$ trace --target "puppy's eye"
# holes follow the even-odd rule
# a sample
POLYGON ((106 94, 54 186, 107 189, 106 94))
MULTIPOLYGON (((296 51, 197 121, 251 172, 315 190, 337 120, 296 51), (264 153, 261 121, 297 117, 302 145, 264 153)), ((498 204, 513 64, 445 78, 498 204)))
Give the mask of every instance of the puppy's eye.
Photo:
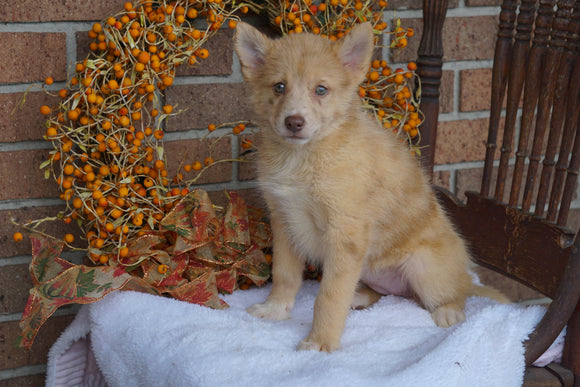
POLYGON ((316 95, 321 96, 325 95, 328 91, 327 87, 321 86, 320 85, 316 87, 315 92, 316 95))
POLYGON ((280 83, 276 83, 273 87, 274 92, 278 94, 284 94, 285 90, 285 84, 281 82, 280 83))

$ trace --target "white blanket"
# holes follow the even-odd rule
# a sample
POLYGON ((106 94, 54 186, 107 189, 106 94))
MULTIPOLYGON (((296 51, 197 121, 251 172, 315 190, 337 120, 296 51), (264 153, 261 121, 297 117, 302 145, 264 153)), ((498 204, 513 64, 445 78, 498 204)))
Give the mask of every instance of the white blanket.
MULTIPOLYGON (((340 349, 332 354, 308 351, 296 352, 296 345, 308 333, 311 326, 313 305, 318 286, 317 282, 307 281, 298 295, 295 308, 289 320, 279 322, 258 319, 246 313, 245 308, 254 303, 263 301, 269 292, 269 286, 234 293, 223 298, 231 307, 225 310, 216 310, 170 299, 134 292, 115 292, 96 303, 82 307, 76 319, 56 342, 49 355, 47 385, 104 385, 105 381, 111 386, 417 386, 520 386, 523 380, 524 361, 522 344, 544 313, 545 308, 498 304, 488 299, 472 297, 466 302, 466 322, 446 329, 435 326, 428 313, 412 301, 388 295, 368 309, 352 311, 348 318, 340 349)), ((550 353, 545 354, 544 362, 552 361, 560 353, 563 339, 562 334, 550 353)))

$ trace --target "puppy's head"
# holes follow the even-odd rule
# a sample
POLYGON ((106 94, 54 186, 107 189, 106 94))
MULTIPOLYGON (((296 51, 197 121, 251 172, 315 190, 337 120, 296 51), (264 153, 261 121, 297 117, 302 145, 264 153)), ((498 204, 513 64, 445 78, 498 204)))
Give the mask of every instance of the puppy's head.
POLYGON ((372 27, 370 23, 364 23, 355 27, 342 39, 336 42, 311 34, 294 34, 278 39, 270 39, 253 27, 239 22, 235 38, 235 49, 240 60, 244 77, 250 87, 254 109, 258 115, 265 135, 272 135, 288 143, 303 144, 315 139, 323 138, 347 118, 353 106, 359 107, 357 99, 358 85, 364 79, 374 48, 372 27))

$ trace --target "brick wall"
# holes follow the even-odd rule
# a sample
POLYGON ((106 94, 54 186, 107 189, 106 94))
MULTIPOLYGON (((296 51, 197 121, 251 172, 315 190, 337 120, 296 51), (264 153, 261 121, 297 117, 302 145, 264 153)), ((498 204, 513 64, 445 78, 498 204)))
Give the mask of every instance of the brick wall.
MULTIPOLYGON (((41 139, 43 119, 38 112, 38 106, 51 103, 51 97, 33 87, 23 108, 12 113, 24 93, 32 85, 52 76, 56 83, 48 88, 54 92, 65 85, 68 66, 87 55, 86 33, 94 22, 116 13, 122 6, 125 0, 64 0, 57 2, 46 0, 28 0, 16 1, 0 0, 0 38, 5 56, 0 65, 0 171, 0 310, 0 386, 27 385, 42 385, 48 349, 74 316, 75 308, 59 311, 41 330, 30 352, 16 348, 13 344, 18 331, 18 322, 31 286, 27 267, 30 260, 30 243, 15 244, 11 237, 16 228, 10 223, 10 217, 22 221, 55 215, 62 207, 56 185, 44 179, 38 165, 47 157, 49 146, 41 139)), ((436 181, 454 191, 474 187, 481 171, 489 102, 489 79, 495 36, 495 25, 499 9, 495 0, 451 0, 445 31, 445 60, 442 90, 442 109, 438 148, 436 154, 436 181)), ((180 76, 166 94, 166 102, 191 109, 167 123, 166 147, 170 163, 178 163, 177 157, 187 148, 193 157, 202 158, 207 143, 200 139, 209 123, 218 123, 250 118, 238 63, 232 51, 231 30, 222 30, 209 44, 210 57, 195 69, 181 70, 180 76)), ((215 168, 200 181, 218 203, 223 199, 223 189, 239 189, 252 204, 261 202, 254 188, 254 173, 249 165, 224 164, 215 168)), ((410 25, 418 27, 420 18, 420 2, 396 0, 391 6, 410 25)), ((236 157, 239 153, 239 140, 232 138, 221 143, 217 152, 218 157, 236 157)), ((419 39, 417 33, 405 55, 389 60, 403 62, 413 58, 419 39)), ((56 235, 78 231, 59 223, 51 231, 56 235)), ((387 21, 392 17, 392 12, 387 12, 387 21)))

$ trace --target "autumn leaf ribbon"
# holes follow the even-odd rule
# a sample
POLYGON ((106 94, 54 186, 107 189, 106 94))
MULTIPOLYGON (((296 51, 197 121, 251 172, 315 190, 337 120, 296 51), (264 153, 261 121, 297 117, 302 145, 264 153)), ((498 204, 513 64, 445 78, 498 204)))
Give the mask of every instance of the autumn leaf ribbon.
POLYGON ((20 322, 21 332, 18 345, 30 348, 39 329, 50 316, 59 308, 66 305, 94 303, 116 290, 134 290, 172 297, 176 299, 220 309, 228 306, 218 295, 221 291, 230 293, 237 289, 238 283, 242 277, 259 286, 269 279, 269 266, 262 250, 271 245, 271 230, 262 210, 248 207, 236 192, 229 192, 229 204, 224 212, 214 206, 205 191, 196 189, 181 200, 161 222, 160 230, 148 233, 129 242, 129 255, 110 260, 107 266, 77 265, 60 258, 64 242, 30 230, 32 245, 32 259, 30 269, 33 285, 20 322), (165 270, 159 270, 160 265, 165 265, 165 270))

